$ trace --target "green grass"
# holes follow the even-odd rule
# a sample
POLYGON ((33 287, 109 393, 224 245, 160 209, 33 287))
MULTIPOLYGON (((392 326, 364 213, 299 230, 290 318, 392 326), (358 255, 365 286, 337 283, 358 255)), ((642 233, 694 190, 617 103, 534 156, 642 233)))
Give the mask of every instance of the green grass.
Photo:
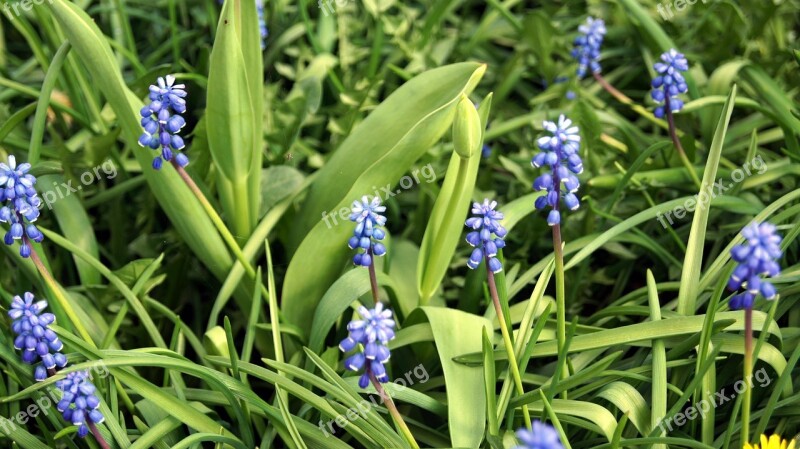
MULTIPOLYGON (((354 226, 337 212, 363 196, 381 194, 387 207, 387 256, 377 259, 377 285, 399 321, 389 368, 389 392, 419 447, 509 449, 517 443, 512 433, 526 425, 523 410, 554 425, 568 448, 741 448, 742 416, 748 416, 751 440, 763 433, 800 437, 800 293, 797 237, 800 233, 800 61, 797 56, 798 0, 697 2, 666 22, 652 0, 522 2, 518 0, 333 1, 327 14, 313 1, 266 0, 268 39, 261 51, 255 2, 232 0, 52 0, 18 14, 0 7, 0 157, 32 162, 39 195, 57 195, 37 222, 46 237, 35 249, 55 280, 51 283, 13 246, 4 245, 0 281, 3 316, 14 295, 29 291, 48 300, 71 367, 38 384, 14 347, 9 318, 0 327, 0 418, 23 413, 69 370, 105 368, 109 376, 95 376, 106 420, 99 429, 112 448, 409 448, 408 440, 372 387, 360 389, 337 347, 358 305, 372 302, 369 270, 352 267, 347 242, 354 226), (663 433, 660 424, 720 391, 730 395, 743 374, 744 313, 729 310, 730 249, 742 240, 739 230, 753 220, 772 222, 783 236, 782 274, 774 280, 780 299, 755 303, 755 371, 769 377, 753 387, 751 413, 742 413, 743 394, 663 433), (564 113, 582 129, 581 208, 562 214, 564 309, 557 311, 557 264, 546 214, 535 210, 532 183, 539 171, 530 165, 543 122, 564 113), (153 151, 137 144, 148 86, 167 73, 188 85, 185 137, 192 189, 172 166, 152 170, 153 151), (702 207, 678 217, 674 210, 699 193, 649 95, 653 61, 672 46, 688 56, 686 107, 675 116, 678 134, 703 192, 721 181, 732 186, 702 207), (471 202, 497 199, 508 230, 497 287, 503 320, 498 320, 486 283, 486 269, 469 270, 464 226, 471 202), (590 77, 577 81, 570 51, 577 28, 589 15, 605 19, 608 30, 602 52, 603 76, 634 102, 621 104, 590 77), (763 163, 737 182, 734 177, 757 158, 763 163), (61 197, 56 188, 68 183, 81 189, 61 197), (505 339, 499 325, 505 320, 514 332, 505 339), (523 394, 519 394, 513 372, 520 371, 523 394), (113 163, 114 177, 99 168, 113 163), (418 176, 429 165, 432 177, 418 176)), ((100 447, 92 438, 82 439, 53 409, 11 429, 0 424, 0 446, 27 449, 100 447)))

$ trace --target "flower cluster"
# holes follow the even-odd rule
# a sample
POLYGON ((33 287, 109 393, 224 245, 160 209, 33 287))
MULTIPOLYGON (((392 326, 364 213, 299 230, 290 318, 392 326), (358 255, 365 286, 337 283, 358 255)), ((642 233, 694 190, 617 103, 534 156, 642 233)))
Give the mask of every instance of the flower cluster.
POLYGON ((577 126, 572 126, 572 121, 561 115, 557 123, 546 121, 543 124, 544 129, 553 135, 540 137, 537 141, 537 145, 542 151, 535 155, 532 161, 532 165, 538 168, 546 165, 550 167, 550 172, 546 172, 534 180, 533 188, 540 191, 545 190, 547 194, 538 198, 535 203, 536 209, 543 210, 548 206, 552 208, 547 219, 548 224, 552 226, 560 224, 561 218, 558 208, 561 199, 569 210, 575 210, 580 206, 578 198, 575 194, 579 187, 579 180, 575 175, 583 172, 582 161, 578 153, 580 145, 579 130, 577 126), (561 187, 562 182, 564 187, 563 193, 561 187))
POLYGON ((386 207, 381 205, 381 199, 377 196, 370 201, 367 196, 363 196, 361 200, 353 202, 349 219, 357 224, 352 237, 348 241, 349 248, 364 250, 354 255, 353 260, 354 264, 360 266, 369 267, 372 263, 372 256, 383 256, 386 252, 385 246, 378 241, 385 239, 385 232, 381 228, 386 224, 386 217, 379 214, 386 210, 386 207))
POLYGON ((467 233, 466 240, 474 249, 467 263, 469 268, 476 269, 481 263, 484 258, 488 258, 488 267, 494 274, 502 270, 502 264, 496 256, 498 250, 506 246, 503 238, 507 232, 505 228, 498 223, 505 216, 495 209, 497 202, 485 199, 483 203, 474 202, 471 212, 476 216, 468 218, 464 225, 474 231, 467 233))
POLYGON ((688 89, 685 79, 681 73, 688 70, 688 62, 683 54, 674 49, 672 49, 661 55, 661 62, 654 63, 654 68, 658 75, 653 79, 651 97, 660 105, 654 109, 654 115, 659 118, 663 118, 665 113, 665 108, 668 107, 670 112, 677 112, 681 110, 683 106, 683 101, 678 98, 679 94, 686 93, 688 89))
POLYGON ((377 380, 383 383, 389 381, 384 365, 390 359, 390 351, 386 344, 395 337, 394 328, 396 323, 392 318, 392 311, 384 308, 382 303, 376 303, 374 310, 359 306, 358 312, 362 319, 351 321, 347 327, 349 333, 348 337, 341 341, 339 347, 341 351, 347 353, 358 347, 358 352, 345 359, 344 364, 347 369, 353 371, 359 371, 364 367, 364 372, 358 381, 361 388, 366 388, 370 381, 370 376, 374 375, 377 380))
POLYGON ((602 70, 599 62, 600 50, 606 32, 606 28, 603 20, 588 17, 585 23, 578 28, 581 34, 574 40, 574 47, 571 53, 572 57, 578 61, 577 76, 582 79, 586 74, 588 68, 593 73, 598 73, 602 70))
POLYGON ((768 280, 760 278, 762 275, 770 277, 777 276, 780 272, 780 266, 776 261, 782 254, 780 248, 781 236, 777 234, 775 226, 767 222, 763 223, 751 223, 742 230, 742 234, 745 239, 745 244, 737 245, 731 250, 731 258, 738 263, 728 282, 728 288, 735 291, 744 286, 746 291, 738 293, 731 298, 729 304, 731 308, 735 310, 751 308, 756 296, 760 293, 768 300, 774 299, 776 295, 776 289, 768 280))
POLYGON ((564 449, 558 433, 553 427, 534 419, 532 422, 532 429, 530 430, 524 428, 517 431, 516 435, 518 439, 523 445, 514 447, 514 449, 564 449))
POLYGON ((62 414, 64 419, 78 427, 78 435, 82 438, 89 434, 89 426, 104 422, 104 416, 98 409, 101 402, 95 394, 96 388, 90 379, 89 372, 85 370, 68 373, 65 379, 56 382, 56 386, 62 391, 62 396, 56 407, 62 414))
POLYGON ((184 84, 175 84, 175 77, 169 74, 165 77, 158 77, 157 85, 150 85, 149 90, 150 104, 143 107, 140 112, 142 118, 140 123, 145 130, 139 139, 139 144, 144 147, 149 147, 156 150, 161 146, 161 153, 153 159, 152 167, 158 171, 162 166, 164 161, 169 162, 174 158, 179 166, 184 167, 189 163, 188 157, 180 151, 186 146, 178 132, 187 124, 181 115, 186 111, 186 93, 184 84))
POLYGON ((27 291, 22 299, 19 295, 13 298, 8 315, 13 319, 11 327, 13 331, 17 336, 14 341, 14 347, 19 350, 23 350, 22 361, 28 364, 34 364, 38 359, 42 362, 35 368, 34 377, 37 381, 44 381, 48 376, 48 371, 65 367, 68 359, 60 352, 63 348, 63 344, 55 333, 49 326, 55 322, 55 316, 51 313, 41 313, 48 305, 45 299, 34 303, 34 295, 27 291))
POLYGON ((30 256, 32 249, 26 238, 35 242, 43 241, 43 235, 33 223, 38 219, 41 202, 34 188, 37 179, 29 173, 32 166, 28 163, 16 164, 15 156, 9 155, 7 163, 0 163, 0 206, 0 222, 10 223, 10 230, 4 235, 4 242, 8 245, 13 245, 15 240, 23 239, 20 248, 20 255, 25 258, 30 256))

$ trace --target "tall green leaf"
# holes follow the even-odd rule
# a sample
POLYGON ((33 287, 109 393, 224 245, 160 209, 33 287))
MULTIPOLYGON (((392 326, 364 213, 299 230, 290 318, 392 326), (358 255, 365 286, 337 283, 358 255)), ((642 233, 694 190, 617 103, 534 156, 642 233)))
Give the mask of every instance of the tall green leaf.
MULTIPOLYGON (((684 262, 678 299, 677 312, 686 315, 691 315, 695 313, 695 306, 699 288, 703 254, 710 207, 707 203, 705 207, 699 207, 695 209, 684 262)), ((736 86, 734 85, 722 110, 710 149, 699 194, 705 193, 707 197, 715 182, 725 137, 732 112, 736 95, 736 86)))
POLYGON ((214 125, 207 128, 210 153, 223 178, 219 184, 221 201, 236 234, 243 238, 248 236, 255 225, 260 203, 261 149, 261 114, 263 102, 261 79, 263 68, 259 54, 254 54, 253 49, 258 37, 255 2, 236 0, 225 2, 220 16, 215 43, 211 53, 207 97, 207 114, 209 123, 214 125))

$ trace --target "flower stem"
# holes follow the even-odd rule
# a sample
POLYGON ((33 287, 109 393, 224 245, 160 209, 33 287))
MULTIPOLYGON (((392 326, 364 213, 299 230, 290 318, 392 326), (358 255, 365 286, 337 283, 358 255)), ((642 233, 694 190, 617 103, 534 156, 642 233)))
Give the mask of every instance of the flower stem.
MULTIPOLYGON (((565 283, 564 263, 563 254, 560 224, 552 225, 552 234, 554 250, 556 286, 557 318, 557 344, 559 355, 563 351, 566 343, 566 326, 565 283)), ((564 363, 560 368, 560 378, 565 380, 568 376, 568 372, 565 356, 564 363)), ((565 390, 562 394, 563 399, 567 399, 565 390)))
POLYGON ((196 184, 184 169, 173 158, 172 164, 180 176, 194 194, 228 246, 244 269, 249 277, 258 285, 264 298, 269 298, 268 290, 258 278, 255 270, 243 253, 238 243, 214 208, 196 184))
POLYGON ((691 163, 688 159, 677 134, 673 115, 670 106, 670 100, 668 94, 665 98, 665 102, 664 107, 669 127, 669 133, 672 140, 684 165, 686 166, 690 176, 699 190, 703 187, 691 163))
POLYGON ((102 436, 99 431, 95 423, 87 419, 87 423, 90 430, 95 439, 98 443, 103 449, 110 449, 109 445, 102 436))
POLYGON ((594 73, 593 76, 602 87, 615 98, 622 103, 629 105, 633 104, 633 100, 631 99, 615 88, 599 73, 594 73))
POLYGON ((745 325, 745 336, 744 359, 744 376, 745 388, 742 406, 742 421, 741 440, 743 444, 749 442, 749 428, 751 401, 751 386, 750 379, 752 378, 753 362, 753 341, 752 318, 752 307, 748 307, 744 309, 745 325))
POLYGON ((96 346, 88 332, 76 314, 71 304, 64 295, 60 287, 43 263, 34 248, 31 242, 27 236, 23 236, 23 242, 31 248, 30 258, 43 278, 45 282, 52 292, 59 304, 66 314, 78 333, 85 342, 95 348, 96 346))
MULTIPOLYGON (((490 293, 498 319, 508 358, 509 365, 517 392, 520 395, 524 394, 524 390, 512 340, 508 329, 498 295, 494 274, 488 267, 489 258, 486 255, 487 279, 490 293)), ((522 407, 526 427, 531 430, 531 419, 527 404, 523 404, 522 407)))
POLYGON ((371 262, 368 268, 370 280, 371 289, 374 303, 376 304, 379 303, 378 286, 375 268, 375 260, 372 246, 370 245, 369 249, 367 250, 367 254, 370 256, 371 262))
POLYGON ((371 371, 369 375, 371 381, 374 387, 381 397, 389 412, 405 438, 411 447, 415 449, 419 449, 419 446, 416 442, 410 430, 397 409, 392 399, 385 390, 379 381, 375 377, 371 371))

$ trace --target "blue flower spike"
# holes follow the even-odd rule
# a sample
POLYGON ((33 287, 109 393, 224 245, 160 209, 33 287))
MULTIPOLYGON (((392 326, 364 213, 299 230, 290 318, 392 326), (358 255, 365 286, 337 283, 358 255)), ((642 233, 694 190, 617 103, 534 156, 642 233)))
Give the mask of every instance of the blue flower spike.
POLYGON ((523 428, 516 432, 517 439, 523 444, 518 446, 513 449, 564 449, 559 436, 555 428, 535 419, 532 423, 532 429, 530 430, 523 428))
POLYGON ((606 28, 603 20, 588 17, 585 23, 578 28, 580 34, 574 41, 574 46, 571 54, 573 58, 577 60, 578 64, 577 74, 579 78, 583 78, 589 69, 593 73, 601 73, 601 67, 599 62, 600 50, 606 32, 606 28))
POLYGON ((654 111, 654 115, 658 118, 664 118, 667 105, 671 113, 681 111, 684 102, 677 96, 688 91, 687 85, 682 73, 688 70, 688 62, 683 54, 674 49, 671 49, 661 55, 661 62, 654 63, 654 68, 657 74, 652 83, 653 89, 650 96, 659 104, 654 111))
POLYGON ((33 223, 39 218, 41 202, 34 187, 37 181, 35 177, 29 173, 32 164, 26 163, 17 165, 15 156, 10 155, 6 163, 0 163, 0 216, 0 222, 9 223, 11 227, 4 237, 5 244, 13 245, 16 240, 22 240, 19 252, 23 258, 28 258, 31 254, 32 249, 27 240, 41 242, 44 236, 33 223))
POLYGON ((539 138, 537 144, 541 151, 534 156, 531 163, 536 168, 547 166, 550 170, 537 177, 532 187, 538 191, 544 191, 548 193, 536 199, 535 206, 540 211, 550 206, 547 222, 551 227, 561 223, 561 215, 559 211, 559 203, 563 203, 569 210, 577 210, 580 204, 576 193, 580 185, 577 175, 583 172, 582 160, 579 154, 580 142, 579 128, 573 125, 571 120, 561 115, 557 122, 543 121, 543 128, 550 134, 539 138))
POLYGON ((776 288, 765 278, 780 275, 780 267, 777 261, 782 255, 780 245, 782 238, 776 231, 776 227, 769 223, 751 223, 742 230, 742 234, 745 239, 744 244, 736 245, 731 251, 731 256, 737 265, 728 282, 728 289, 736 291, 743 287, 745 291, 734 295, 728 303, 732 310, 751 309, 755 299, 759 293, 768 300, 774 300, 777 296, 776 288))
POLYGON ((370 375, 374 375, 379 382, 384 383, 389 381, 384 364, 390 360, 390 351, 386 344, 395 337, 395 322, 392 316, 392 311, 384 308, 382 303, 378 302, 372 310, 363 306, 359 307, 358 312, 362 319, 351 321, 347 327, 349 333, 348 337, 341 341, 339 347, 342 352, 347 353, 355 349, 358 351, 344 360, 345 369, 358 372, 364 368, 364 372, 359 379, 359 386, 364 389, 369 385, 370 375))
POLYGON ((467 263, 469 268, 475 269, 480 265, 484 258, 488 258, 488 268, 494 273, 502 272, 502 264, 496 256, 499 249, 506 247, 503 239, 508 231, 498 222, 505 217, 502 213, 496 210, 497 202, 486 199, 482 203, 474 202, 471 212, 474 216, 466 219, 465 226, 473 230, 467 234, 466 240, 474 249, 467 263))
POLYGON ((386 222, 386 217, 380 214, 387 209, 381 203, 381 198, 377 196, 370 199, 364 195, 361 200, 353 202, 349 219, 356 223, 356 227, 348 242, 349 248, 360 250, 353 258, 354 265, 369 267, 373 261, 373 256, 382 256, 387 252, 384 244, 380 242, 385 238, 385 232, 382 228, 386 222))
POLYGON ((159 170, 165 162, 170 162, 174 159, 181 168, 189 164, 188 156, 179 151, 185 148, 185 144, 179 132, 187 123, 181 115, 186 112, 186 103, 184 99, 187 95, 184 84, 175 84, 175 77, 171 75, 157 78, 157 84, 149 87, 149 98, 151 102, 140 110, 141 124, 144 130, 139 139, 140 146, 160 150, 160 154, 154 158, 152 165, 154 169, 159 170))
POLYGON ((22 351, 22 361, 27 364, 33 364, 40 360, 34 371, 34 377, 36 381, 43 381, 58 368, 65 368, 68 359, 60 352, 63 348, 63 344, 50 326, 56 319, 52 313, 42 313, 49 306, 45 300, 34 302, 34 295, 27 291, 22 297, 14 296, 8 315, 13 319, 11 326, 13 332, 17 335, 14 341, 14 347, 22 351))
POLYGON ((78 435, 82 438, 88 435, 91 425, 104 422, 104 415, 99 411, 100 401, 96 395, 96 386, 91 382, 88 370, 68 373, 65 379, 56 382, 56 386, 62 391, 62 396, 56 407, 61 412, 65 420, 78 427, 78 435))

